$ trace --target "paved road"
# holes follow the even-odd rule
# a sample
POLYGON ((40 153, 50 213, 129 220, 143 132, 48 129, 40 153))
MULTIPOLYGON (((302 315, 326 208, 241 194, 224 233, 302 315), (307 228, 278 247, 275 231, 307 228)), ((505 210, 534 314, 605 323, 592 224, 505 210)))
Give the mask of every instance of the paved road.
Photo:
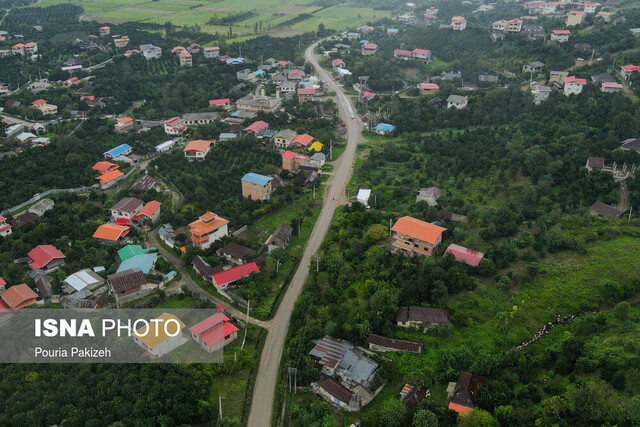
MULTIPOLYGON (((246 312, 242 312, 227 303, 229 302, 217 298, 207 291, 203 289, 193 280, 189 274, 188 268, 183 261, 172 253, 166 250, 160 243, 157 236, 157 231, 153 231, 148 234, 151 245, 157 248, 161 255, 174 265, 181 274, 182 278, 180 283, 184 284, 190 291, 197 295, 214 303, 222 304, 230 314, 244 322, 246 321, 246 312)), ((268 329, 270 325, 270 321, 263 321, 249 317, 249 322, 253 323, 268 329)))
POLYGON ((32 128, 37 124, 47 125, 49 123, 47 122, 35 122, 20 118, 5 114, 0 114, 0 115, 3 119, 7 119, 9 125, 18 124, 22 124, 27 128, 32 128))
POLYGON ((262 427, 271 425, 272 412, 279 367, 290 319, 295 303, 308 276, 310 262, 317 251, 327 231, 336 207, 343 199, 345 188, 351 172, 361 131, 359 122, 351 117, 355 115, 351 103, 342 90, 325 70, 320 67, 313 51, 317 44, 317 41, 305 51, 305 59, 314 66, 320 77, 337 96, 339 111, 341 117, 347 125, 348 143, 345 151, 336 163, 332 181, 328 190, 326 200, 308 241, 298 268, 271 323, 270 328, 261 357, 256 379, 248 423, 248 427, 262 427))

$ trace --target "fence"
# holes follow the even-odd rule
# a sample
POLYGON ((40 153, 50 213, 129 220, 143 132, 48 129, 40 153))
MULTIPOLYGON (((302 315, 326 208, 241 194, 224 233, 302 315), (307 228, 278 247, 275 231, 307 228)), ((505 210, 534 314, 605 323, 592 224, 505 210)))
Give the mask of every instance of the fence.
POLYGON ((247 230, 248 226, 246 225, 244 225, 244 226, 237 230, 232 233, 233 236, 236 237, 240 234, 247 230))

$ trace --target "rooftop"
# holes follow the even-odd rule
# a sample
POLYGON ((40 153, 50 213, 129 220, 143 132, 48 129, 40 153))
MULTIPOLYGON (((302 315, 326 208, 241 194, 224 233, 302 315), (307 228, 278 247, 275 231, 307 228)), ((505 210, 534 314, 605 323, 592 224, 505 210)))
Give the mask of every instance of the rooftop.
POLYGON ((418 219, 407 216, 404 216, 397 220, 392 229, 392 231, 410 236, 430 243, 435 244, 438 239, 447 229, 418 219))
POLYGON ((30 266, 35 269, 40 269, 44 267, 53 261, 57 259, 64 259, 65 255, 61 252, 51 245, 39 245, 28 253, 28 257, 32 260, 30 266))
POLYGON ((242 181, 243 181, 258 185, 263 186, 267 185, 273 178, 271 177, 258 174, 254 173, 247 173, 242 177, 242 181))

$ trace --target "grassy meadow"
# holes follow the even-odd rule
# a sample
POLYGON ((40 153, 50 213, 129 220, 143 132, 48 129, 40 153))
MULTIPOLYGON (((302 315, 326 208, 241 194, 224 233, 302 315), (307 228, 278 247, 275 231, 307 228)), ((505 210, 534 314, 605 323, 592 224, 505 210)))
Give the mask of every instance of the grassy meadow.
POLYGON ((181 26, 199 25, 204 31, 214 34, 228 35, 229 25, 209 25, 210 18, 224 18, 230 14, 252 12, 250 16, 231 24, 234 41, 240 41, 263 34, 269 34, 275 36, 289 36, 298 32, 315 31, 321 22, 327 28, 340 30, 361 25, 390 15, 390 11, 382 11, 369 8, 358 8, 350 6, 348 2, 344 5, 325 8, 312 5, 312 0, 248 0, 241 2, 230 0, 215 1, 211 0, 170 0, 148 1, 124 0, 41 0, 37 5, 43 7, 66 3, 83 7, 83 19, 115 24, 127 21, 133 21, 163 24, 169 22, 181 26), (286 22, 302 14, 310 14, 308 18, 289 25, 286 22))

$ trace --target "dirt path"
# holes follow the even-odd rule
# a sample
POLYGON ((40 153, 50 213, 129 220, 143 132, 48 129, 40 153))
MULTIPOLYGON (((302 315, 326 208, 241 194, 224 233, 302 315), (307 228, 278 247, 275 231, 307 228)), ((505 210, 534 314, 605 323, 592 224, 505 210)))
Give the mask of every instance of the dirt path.
POLYGON ((349 99, 326 71, 321 68, 313 51, 319 42, 316 42, 305 51, 305 59, 313 65, 321 79, 328 85, 329 89, 337 94, 340 116, 347 125, 348 135, 347 147, 335 164, 331 183, 328 187, 326 200, 308 241, 298 268, 273 319, 262 353, 256 379, 248 423, 249 427, 271 426, 274 399, 280 364, 290 320, 296 301, 309 274, 310 263, 328 230, 334 212, 337 206, 346 202, 344 195, 346 185, 351 174, 362 126, 355 118, 355 112, 349 99))
MULTIPOLYGON (((227 301, 217 298, 202 288, 193 280, 189 274, 188 268, 183 261, 172 253, 166 250, 160 243, 157 236, 157 231, 152 231, 148 236, 152 246, 156 247, 161 255, 175 267, 180 273, 182 277, 180 281, 174 283, 173 286, 178 286, 183 285, 189 289, 194 294, 214 303, 218 303, 223 305, 231 315, 243 321, 246 321, 246 313, 241 311, 230 305, 227 301)), ((270 321, 263 321, 249 317, 249 322, 268 329, 270 326, 270 321)))

